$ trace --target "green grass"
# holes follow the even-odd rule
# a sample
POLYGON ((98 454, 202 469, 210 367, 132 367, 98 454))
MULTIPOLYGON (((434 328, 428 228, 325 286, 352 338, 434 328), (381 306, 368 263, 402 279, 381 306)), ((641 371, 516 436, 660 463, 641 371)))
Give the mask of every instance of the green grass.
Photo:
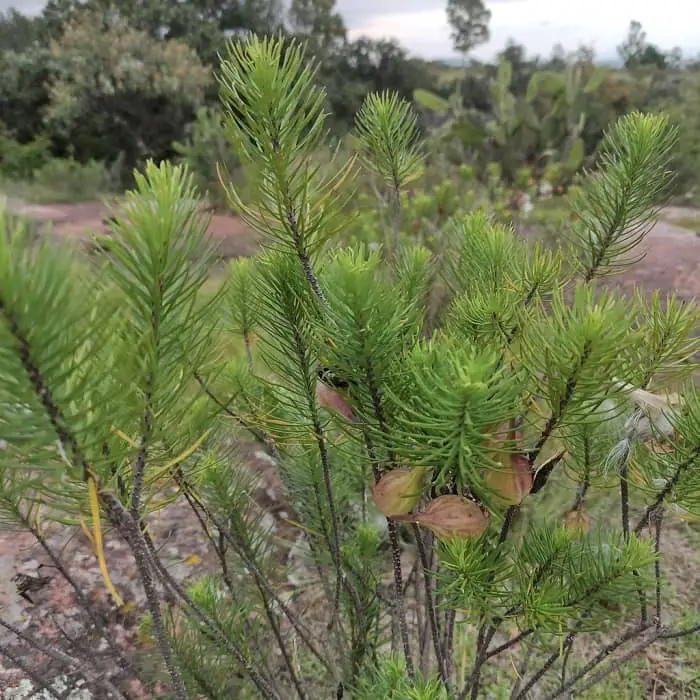
POLYGON ((700 216, 685 216, 679 218, 667 219, 668 222, 679 227, 683 228, 695 233, 696 235, 700 235, 700 216))
POLYGON ((110 172, 104 164, 97 161, 82 163, 69 159, 52 159, 34 173, 31 179, 23 180, 0 179, 0 193, 33 204, 52 204, 94 201, 114 190, 114 174, 110 172))

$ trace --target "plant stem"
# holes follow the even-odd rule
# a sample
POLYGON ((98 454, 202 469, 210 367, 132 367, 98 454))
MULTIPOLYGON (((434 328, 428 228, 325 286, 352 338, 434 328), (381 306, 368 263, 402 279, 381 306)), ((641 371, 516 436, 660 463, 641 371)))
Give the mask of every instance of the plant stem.
POLYGON ((415 671, 411 654, 410 643, 404 601, 402 568, 400 554, 400 545, 398 535, 398 529, 396 523, 392 520, 388 518, 387 525, 389 538, 391 547, 393 575, 394 579, 394 602, 397 612, 399 631, 401 637, 407 672, 411 680, 415 680, 415 671))
POLYGON ((413 524, 413 530, 417 545, 424 579, 425 605, 433 643, 440 678, 443 682, 449 692, 449 678, 445 664, 440 642, 437 618, 437 612, 434 603, 432 591, 432 580, 430 574, 430 565, 421 531, 417 524, 413 524))
POLYGON ((637 536, 648 525, 652 516, 657 509, 672 492, 682 476, 700 457, 700 446, 696 446, 691 452, 690 456, 676 467, 673 477, 668 481, 666 485, 657 495, 653 503, 646 508, 643 515, 640 519, 635 527, 634 532, 637 536))
POLYGON ((656 610, 655 623, 657 628, 661 628, 662 596, 661 565, 660 551, 661 543, 661 535, 663 520, 663 509, 661 506, 654 516, 655 532, 655 580, 656 610))
POLYGON ((45 691, 52 698, 58 700, 62 700, 63 696, 58 694, 47 680, 37 673, 18 656, 5 647, 0 649, 0 655, 8 659, 14 666, 22 671, 29 678, 36 688, 45 691))
MULTIPOLYGON (((483 621, 479 629, 475 664, 470 677, 459 698, 466 698, 470 688, 472 700, 476 700, 479 690, 482 667, 487 658, 487 651, 499 624, 502 620, 498 620, 490 625, 483 621)), ((492 570, 487 581, 487 585, 491 584, 495 575, 495 568, 500 550, 507 539, 519 508, 518 506, 509 506, 506 512, 503 524, 500 531, 492 570)))
MULTIPOLYGON (((393 520, 387 517, 387 527, 391 549, 394 580, 394 608, 396 612, 397 622, 402 643, 407 672, 411 679, 415 679, 415 672, 411 653, 404 599, 401 554, 397 525, 393 520)), ((365 369, 367 385, 371 398, 375 418, 383 435, 388 438, 389 434, 388 427, 385 420, 378 387, 375 379, 373 366, 369 357, 365 369)), ((364 430, 365 443, 372 464, 375 470, 375 481, 378 477, 377 456, 374 445, 368 433, 364 430)), ((396 465, 395 455, 389 454, 389 460, 393 469, 396 465)))
POLYGON ((392 189, 392 234, 391 253, 392 259, 396 259, 399 247, 400 222, 401 212, 400 185, 396 182, 392 189))
POLYGON ((520 633, 508 641, 489 651, 485 655, 485 660, 492 658, 507 650, 520 643, 524 639, 532 635, 536 631, 533 629, 529 629, 520 633))
POLYGON ((148 560, 148 556, 141 538, 137 538, 132 531, 128 536, 124 533, 132 552, 139 575, 140 581, 143 587, 148 609, 151 615, 155 640, 168 672, 175 696, 180 700, 188 700, 188 694, 182 677, 176 665, 172 646, 166 632, 162 616, 159 597, 152 576, 152 572, 148 560))
POLYGON ((315 435, 320 456, 323 473, 324 485, 328 506, 331 524, 331 553, 336 570, 336 582, 333 609, 334 619, 340 615, 340 599, 343 582, 343 575, 340 546, 340 535, 334 497, 332 488, 330 462, 329 461, 325 436, 318 417, 314 411, 313 419, 315 435))
POLYGON ((131 497, 130 511, 133 517, 138 520, 138 514, 141 502, 143 483, 146 468, 148 444, 152 433, 153 412, 152 405, 152 384, 150 374, 146 379, 145 406, 143 418, 143 431, 135 462, 133 483, 131 497))
POLYGON ((522 700, 527 697, 528 692, 533 688, 546 673, 561 655, 561 652, 558 650, 550 655, 550 656, 541 667, 524 686, 512 700, 522 700))
POLYGON ((132 516, 126 511, 120 512, 120 504, 108 494, 104 497, 114 519, 123 524, 124 529, 135 542, 142 553, 146 564, 158 575, 161 581, 174 595, 182 600, 193 615, 204 627, 242 667, 265 700, 281 700, 278 695, 245 657, 239 647, 222 632, 219 625, 206 614, 192 599, 183 588, 172 576, 162 564, 149 537, 144 535, 133 520, 127 520, 132 516))
POLYGON ((513 700, 519 693, 522 681, 527 671, 533 654, 536 647, 532 644, 527 647, 525 655, 520 665, 517 670, 517 677, 511 692, 510 700, 513 700))
POLYGON ((189 498, 195 503, 233 549, 253 576, 257 585, 261 586, 284 614, 303 642, 330 673, 334 672, 327 660, 312 640, 310 633, 288 606, 276 593, 246 548, 235 538, 233 534, 206 506, 194 493, 193 489, 182 476, 176 478, 177 484, 189 498))
POLYGON ((592 670, 601 663, 620 647, 644 632, 648 627, 640 625, 629 630, 620 637, 607 645, 595 656, 575 675, 565 683, 560 686, 556 692, 548 696, 546 700, 552 700, 564 696, 570 688, 571 688, 583 678, 592 670))
POLYGON ((617 671, 622 666, 656 641, 660 635, 660 630, 656 630, 649 639, 642 642, 625 654, 611 662, 607 667, 592 677, 585 683, 577 689, 577 696, 598 683, 611 673, 617 671))
MULTIPOLYGON (((32 355, 29 343, 16 320, 0 299, 0 312, 6 317, 10 331, 18 346, 18 355, 34 391, 42 406, 59 440, 64 447, 69 449, 81 468, 83 477, 86 482, 91 478, 95 479, 100 497, 104 496, 99 490, 99 485, 90 465, 75 436, 69 427, 65 416, 55 400, 52 392, 32 355)), ((174 663, 171 646, 163 628, 158 598, 141 548, 131 546, 136 564, 141 576, 149 608, 153 617, 154 629, 159 650, 162 656, 173 686, 173 691, 178 700, 187 700, 187 693, 181 676, 174 663)), ((123 507, 113 496, 105 504, 111 507, 112 514, 117 515, 113 505, 123 507)), ((119 529, 122 524, 123 517, 112 521, 119 529)), ((122 530, 125 540, 128 533, 122 530)))

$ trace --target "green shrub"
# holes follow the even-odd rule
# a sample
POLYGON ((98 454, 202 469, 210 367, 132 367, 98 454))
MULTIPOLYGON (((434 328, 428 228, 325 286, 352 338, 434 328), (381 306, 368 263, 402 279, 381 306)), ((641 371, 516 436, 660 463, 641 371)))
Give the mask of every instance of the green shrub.
MULTIPOLYGON (((226 188, 231 202, 265 237, 265 249, 250 263, 233 265, 231 281, 217 295, 201 295, 212 253, 192 177, 180 166, 148 164, 115 216, 102 264, 90 269, 70 248, 28 245, 17 225, 0 232, 0 437, 4 441, 0 501, 4 524, 42 536, 46 521, 77 522, 91 531, 98 559, 104 563, 100 533, 108 525, 130 551, 148 608, 140 629, 159 657, 138 652, 173 698, 397 698, 419 700, 484 697, 497 671, 518 700, 535 690, 554 699, 585 691, 637 652, 698 631, 697 619, 675 619, 667 605, 663 531, 675 517, 700 518, 700 397, 687 384, 699 313, 676 299, 628 300, 596 283, 632 261, 672 180, 667 167, 677 135, 664 116, 632 114, 609 129, 599 166, 575 191, 568 249, 555 252, 528 243, 480 209, 457 212, 443 228, 442 266, 425 247, 407 244, 397 235, 406 191, 422 171, 423 151, 409 104, 388 94, 370 96, 359 115, 356 134, 363 164, 392 195, 376 204, 390 223, 386 250, 334 245, 347 226, 347 183, 357 175, 355 158, 339 161, 335 174, 319 169, 316 157, 325 140, 325 97, 297 44, 255 37, 232 46, 220 69, 227 134, 237 148, 250 191, 226 188), (289 503, 300 570, 281 567, 279 541, 255 502, 255 478, 230 452, 232 425, 247 432, 273 460, 289 503), (174 497, 192 509, 219 567, 183 586, 164 564, 148 523, 174 497), (448 291, 446 310, 435 329, 426 322, 432 283, 438 275, 448 291), (614 491, 619 504, 616 524, 589 516, 596 494, 614 491), (242 338, 248 357, 230 357, 231 335, 242 338), (289 572, 305 582, 288 596, 289 572)), ((78 647, 71 668, 107 695, 127 686, 123 673, 106 673, 99 658, 85 658, 78 647)), ((105 566, 102 573, 116 605, 122 602, 105 566)), ((45 546, 55 563, 64 555, 45 546)))
POLYGON ((14 139, 6 129, 0 123, 0 176, 15 180, 29 180, 37 170, 46 165, 50 158, 50 142, 45 136, 40 136, 27 143, 20 143, 14 139))
POLYGON ((175 142, 175 148, 182 162, 186 164, 200 190, 205 193, 213 206, 217 208, 227 207, 228 201, 225 190, 222 186, 219 176, 219 169, 226 178, 237 179, 240 175, 239 171, 240 163, 235 150, 227 137, 223 127, 223 116, 219 110, 206 107, 199 110, 195 121, 190 126, 187 142, 175 142))
POLYGON ((32 178, 25 190, 27 197, 35 201, 49 203, 92 201, 103 195, 113 192, 117 186, 117 175, 101 162, 91 160, 85 163, 81 163, 71 158, 65 159, 52 158, 43 165, 33 172, 32 178))

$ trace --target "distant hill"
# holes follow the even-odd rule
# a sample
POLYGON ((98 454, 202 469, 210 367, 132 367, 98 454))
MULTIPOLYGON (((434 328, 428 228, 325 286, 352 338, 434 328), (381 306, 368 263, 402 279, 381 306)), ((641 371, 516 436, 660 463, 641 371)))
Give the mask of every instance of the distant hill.
MULTIPOLYGON (((623 64, 622 62, 616 54, 612 54, 608 55, 602 55, 597 57, 597 63, 608 66, 612 68, 622 68, 623 64)), ((432 59, 428 62, 435 64, 439 64, 450 68, 461 67, 463 64, 463 59, 460 57, 447 57, 443 58, 432 59)))

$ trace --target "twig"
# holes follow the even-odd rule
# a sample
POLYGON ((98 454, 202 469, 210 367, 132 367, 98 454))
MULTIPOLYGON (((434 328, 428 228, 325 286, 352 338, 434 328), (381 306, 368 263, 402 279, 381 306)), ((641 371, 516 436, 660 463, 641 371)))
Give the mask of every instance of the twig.
POLYGON ((143 419, 143 431, 135 462, 133 483, 131 496, 130 511, 133 517, 138 519, 138 513, 140 508, 142 491, 146 468, 148 444, 152 433, 153 414, 152 401, 152 379, 150 375, 146 378, 145 405, 143 419))
POLYGON ((657 509, 671 493, 679 481, 681 477, 700 457, 700 446, 697 446, 691 453, 689 457, 678 465, 673 476, 659 493, 655 499, 645 510, 642 516, 635 527, 634 532, 637 536, 648 525, 652 516, 657 509))
MULTIPOLYGON (((545 662, 524 686, 512 700, 521 700, 527 697, 528 692, 532 689, 553 665, 561 655, 561 651, 557 650, 556 652, 552 653, 545 662)), ((567 637, 567 641, 565 644, 570 643, 567 637)))
POLYGON ((564 684, 562 684, 556 692, 546 697, 546 700, 554 700, 565 695, 567 691, 575 685, 592 670, 610 656, 616 650, 648 629, 648 626, 639 625, 629 630, 620 637, 607 645, 595 656, 575 675, 564 684))
MULTIPOLYGON (((55 400, 53 393, 32 355, 31 348, 26 336, 22 331, 16 319, 0 299, 0 312, 6 317, 10 332, 17 344, 19 358, 35 393, 41 404, 47 417, 64 449, 68 448, 81 468, 84 481, 88 484, 91 479, 97 480, 88 461, 75 436, 69 427, 65 415, 55 400)), ((153 616, 154 630, 158 647, 165 664, 173 686, 173 690, 178 700, 188 700, 184 682, 174 662, 172 648, 163 630, 157 596, 153 587, 148 567, 143 565, 142 550, 132 548, 137 567, 145 576, 143 582, 149 608, 153 616)), ((114 503, 123 508, 120 502, 110 496, 114 503)), ((104 500, 97 484, 99 497, 104 500)), ((120 523, 112 521, 118 528, 120 523)))
POLYGON ((399 631, 401 637, 405 660, 407 673, 412 680, 415 676, 415 672, 412 659, 410 645, 405 609, 403 591, 403 580, 400 553, 401 552, 398 534, 398 529, 396 523, 392 520, 388 518, 387 525, 392 557, 392 564, 394 580, 394 602, 397 612, 399 631))
MULTIPOLYGON (((486 660, 488 647, 492 640, 498 627, 502 621, 502 617, 489 624, 483 621, 478 632, 476 658, 472 672, 460 695, 458 700, 464 700, 471 690, 472 700, 476 700, 480 687, 482 667, 486 660)), ((518 506, 508 506, 498 538, 493 566, 487 580, 487 586, 491 584, 495 575, 495 568, 500 550, 507 539, 518 511, 518 506)))
POLYGON ((188 700, 188 695, 184 681, 176 664, 173 649, 164 626, 158 593, 152 577, 152 571, 149 563, 143 535, 137 519, 134 524, 136 531, 128 524, 123 516, 115 506, 117 501, 110 496, 103 500, 113 521, 123 532, 125 538, 131 549, 146 599, 147 606, 152 618, 153 631, 156 642, 165 664, 173 686, 173 691, 178 700, 188 700))
POLYGON ((618 670, 623 665, 656 641, 660 635, 660 631, 656 630, 653 634, 650 639, 644 641, 625 654, 611 662, 608 666, 597 674, 593 676, 585 683, 577 689, 577 694, 581 694, 591 687, 598 683, 611 673, 618 670))
MULTIPOLYGON (((307 694, 293 664, 287 647, 282 638, 279 624, 272 610, 269 598, 264 587, 256 576, 254 576, 255 584, 261 598, 264 610, 281 654, 296 690, 301 700, 306 700, 307 694)), ((209 534, 206 524, 200 513, 196 503, 190 494, 186 492, 185 497, 211 544, 220 562, 224 580, 229 590, 233 593, 233 586, 228 571, 228 567, 225 556, 225 549, 226 539, 223 533, 219 532, 219 541, 218 545, 209 534)), ((155 556, 154 551, 151 556, 155 556)))
POLYGON ((230 531, 207 507, 194 493, 193 489, 182 476, 176 478, 178 485, 197 505, 241 559, 256 581, 265 591, 285 615, 303 642, 329 672, 334 673, 328 661, 312 640, 310 633, 296 615, 275 591, 254 560, 230 531))
POLYGON ((524 639, 532 635, 536 631, 533 629, 529 629, 520 633, 508 641, 489 651, 485 656, 485 660, 488 660, 496 656, 518 644, 524 639))
POLYGON ((213 392, 200 375, 196 371, 192 374, 204 392, 220 409, 244 428, 256 439, 260 442, 265 445, 273 458, 279 459, 280 455, 270 439, 263 433, 247 422, 243 417, 231 410, 229 406, 221 401, 213 392))
POLYGON ((655 583, 656 605, 656 612, 655 621, 657 628, 661 628, 662 596, 661 565, 661 557, 660 553, 661 541, 661 535, 663 520, 663 508, 659 508, 654 517, 655 531, 655 583))
MULTIPOLYGON (((126 700, 125 696, 119 691, 109 679, 105 677, 100 668, 93 672, 85 668, 84 660, 75 658, 57 648, 43 644, 12 624, 0 619, 0 625, 16 636, 27 644, 56 662, 76 673, 88 683, 99 685, 113 694, 117 700, 126 700)), ((5 654, 5 650, 0 653, 5 654)))
POLYGON ((17 668, 24 672, 34 685, 48 693, 50 697, 61 700, 61 695, 60 697, 48 681, 38 674, 20 658, 4 646, 0 650, 0 654, 6 658, 17 668))
POLYGON ((18 513, 24 525, 50 559, 54 567, 66 580, 73 590, 76 600, 88 616, 95 629, 106 642, 122 668, 126 668, 134 674, 138 675, 134 666, 125 656, 110 634, 100 616, 94 611, 92 602, 85 596, 82 590, 65 566, 59 556, 55 554, 39 531, 22 515, 18 513))
POLYGON ((528 460, 531 467, 534 465, 545 444, 552 434, 557 426, 573 395, 578 381, 578 376, 589 357, 591 352, 590 341, 586 341, 582 349, 581 354, 566 383, 565 389, 557 407, 553 411, 544 428, 534 448, 528 455, 528 460))
POLYGON ((525 655, 520 665, 517 669, 517 677, 512 689, 510 697, 510 700, 514 700, 520 690, 521 685, 528 668, 536 646, 532 644, 527 647, 525 655))
MULTIPOLYGON (((279 696, 270 687, 268 683, 249 662, 241 650, 221 631, 219 626, 196 604, 182 587, 172 576, 162 564, 157 556, 152 542, 148 536, 142 532, 127 510, 111 494, 105 494, 104 500, 113 521, 118 522, 135 546, 131 548, 137 550, 142 561, 147 570, 149 580, 152 585, 151 571, 156 574, 167 588, 184 602, 196 619, 208 630, 242 667, 266 700, 280 700, 279 696)), ((158 607, 158 613, 162 623, 162 618, 158 607)))
MULTIPOLYGON (((401 553, 397 525, 393 520, 387 517, 387 528, 391 550, 392 559, 395 621, 398 627, 403 649, 407 672, 411 679, 415 679, 415 672, 411 652, 406 616, 403 586, 403 577, 401 559, 401 553)), ((385 421, 378 388, 375 378, 372 364, 368 357, 365 370, 366 379, 373 406, 374 415, 384 436, 388 437, 388 427, 385 421)), ((371 438, 366 429, 362 429, 367 451, 372 464, 376 481, 379 477, 377 453, 371 438)), ((394 455, 390 455, 390 462, 393 469, 396 465, 394 455)))
POLYGON ((660 634, 660 638, 666 640, 677 639, 694 634, 700 632, 700 624, 696 624, 688 628, 674 631, 674 630, 665 631, 660 634))
POLYGON ((445 621, 443 635, 443 656, 448 677, 449 679, 452 675, 453 669, 454 639, 454 629, 456 618, 456 610, 453 608, 448 608, 445 613, 445 621))
POLYGON ((449 693, 449 679, 440 644, 440 640, 438 628, 437 615, 432 593, 432 580, 430 574, 430 565, 425 546, 419 526, 413 523, 413 530, 417 545, 424 579, 425 605, 433 643, 440 678, 448 689, 449 693))

